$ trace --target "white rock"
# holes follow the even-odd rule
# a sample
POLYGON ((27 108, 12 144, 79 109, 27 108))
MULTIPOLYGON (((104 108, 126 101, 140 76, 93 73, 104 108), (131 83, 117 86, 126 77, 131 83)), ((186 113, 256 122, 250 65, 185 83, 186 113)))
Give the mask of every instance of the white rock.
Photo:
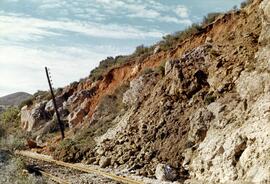
POLYGON ((46 114, 44 109, 47 102, 45 101, 40 103, 39 103, 35 105, 33 109, 30 109, 26 106, 21 109, 21 126, 24 130, 29 131, 29 132, 34 130, 35 129, 40 128, 46 121, 46 114))
POLYGON ((31 114, 31 111, 27 109, 27 106, 24 106, 21 110, 21 125, 22 129, 27 131, 31 131, 35 122, 35 121, 31 114))
POLYGON ((104 168, 110 165, 111 163, 111 158, 109 157, 102 156, 99 162, 99 164, 101 168, 104 168))
POLYGON ((139 100, 141 95, 141 91, 142 91, 144 87, 145 79, 143 76, 140 77, 131 81, 130 84, 130 89, 125 92, 123 96, 123 103, 125 103, 127 105, 131 105, 135 103, 139 100))
POLYGON ((159 45, 155 47, 153 54, 158 54, 156 53, 160 52, 161 49, 159 45))
POLYGON ((171 166, 163 164, 158 164, 156 168, 155 175, 158 180, 163 181, 172 181, 176 180, 178 176, 176 170, 171 167, 171 166))
POLYGON ((174 65, 174 61, 172 60, 168 60, 165 64, 165 75, 166 75, 170 72, 172 71, 174 65))

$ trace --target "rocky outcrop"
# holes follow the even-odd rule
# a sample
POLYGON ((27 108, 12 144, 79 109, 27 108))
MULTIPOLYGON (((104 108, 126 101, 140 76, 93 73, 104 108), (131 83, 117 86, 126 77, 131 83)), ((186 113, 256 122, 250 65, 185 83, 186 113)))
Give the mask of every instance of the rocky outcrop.
MULTIPOLYGON (((54 109, 53 100, 51 100, 47 102, 45 107, 45 111, 46 111, 53 114, 54 113, 54 109)), ((62 97, 56 97, 55 101, 56 99, 56 105, 58 108, 62 107, 64 102, 65 102, 65 99, 62 97)))
POLYGON ((132 105, 138 101, 141 96, 140 94, 144 87, 144 77, 141 76, 141 77, 135 80, 131 81, 130 85, 130 89, 125 93, 123 99, 123 103, 127 104, 128 105, 132 105))
MULTIPOLYGON (((198 145, 198 149, 192 154, 192 159, 188 153, 185 157, 189 157, 190 163, 189 170, 192 178, 200 180, 225 183, 224 182, 239 180, 242 181, 250 181, 256 183, 266 183, 270 182, 270 149, 269 134, 270 126, 269 121, 270 113, 269 109, 270 105, 270 100, 269 85, 270 75, 268 71, 269 67, 269 38, 270 32, 268 19, 270 16, 270 1, 264 1, 261 5, 263 13, 263 26, 261 35, 259 40, 262 46, 256 54, 256 65, 255 70, 251 71, 247 69, 242 72, 236 83, 236 87, 237 91, 234 96, 227 95, 215 102, 221 104, 224 108, 211 107, 212 103, 207 108, 215 115, 215 119, 210 122, 211 126, 207 129, 207 134, 204 140, 198 145), (219 109, 223 109, 221 112, 219 109)), ((200 117, 203 118, 202 114, 200 117)))
MULTIPOLYGON (((48 101, 44 101, 37 103, 33 106, 26 106, 21 109, 21 125, 23 129, 29 132, 33 133, 34 137, 35 137, 39 135, 41 136, 47 133, 53 132, 58 130, 58 127, 56 119, 56 115, 54 111, 54 107, 52 99, 48 101)), ((66 121, 68 114, 69 116, 69 112, 68 110, 63 108, 63 104, 66 100, 62 96, 58 96, 56 99, 56 106, 57 104, 59 114, 62 121, 66 121)))
POLYGON ((31 113, 27 108, 27 106, 24 106, 21 110, 21 126, 24 130, 31 131, 34 123, 34 120, 32 116, 31 117, 31 113))
POLYGON ((46 112, 45 111, 46 101, 45 101, 35 105, 32 109, 26 106, 21 109, 21 125, 24 130, 29 131, 29 132, 39 128, 45 123, 48 118, 48 116, 46 112))
POLYGON ((141 94, 145 94, 145 90, 148 90, 150 86, 154 86, 156 81, 156 77, 157 77, 155 73, 149 73, 151 74, 146 74, 139 77, 140 78, 135 79, 130 82, 130 88, 124 93, 123 98, 123 103, 129 106, 131 106, 137 103, 141 103, 144 98, 145 97, 141 94), (144 86, 148 86, 147 88, 144 86))
POLYGON ((85 117, 86 113, 83 109, 79 108, 74 112, 70 113, 67 118, 68 119, 68 123, 70 128, 73 128, 81 122, 82 122, 84 117, 85 117))
MULTIPOLYGON (((260 8, 262 12, 262 29, 261 34, 259 40, 259 41, 262 45, 267 46, 269 46, 270 37, 269 33, 270 27, 270 2, 266 0, 265 0, 260 4, 260 8)), ((268 47, 266 48, 261 48, 262 49, 265 51, 267 49, 268 51, 268 47)))
MULTIPOLYGON (((216 182, 225 182, 239 180, 257 182, 265 182, 269 181, 269 158, 269 132, 266 132, 269 130, 269 96, 263 96, 254 103, 250 104, 246 111, 244 109, 244 104, 240 103, 227 101, 222 103, 228 107, 233 106, 232 109, 227 109, 217 115, 224 121, 229 121, 224 124, 220 121, 218 121, 214 124, 207 129, 207 134, 203 141, 198 145, 198 149, 193 154, 193 158, 189 158, 190 162, 189 170, 192 177, 201 180, 216 182), (217 123, 218 126, 213 126, 217 123)), ((187 153, 186 157, 191 157, 187 153)))
POLYGON ((83 122, 85 117, 89 111, 90 109, 90 105, 91 103, 89 98, 95 93, 96 89, 95 87, 94 87, 89 90, 85 90, 78 92, 80 93, 75 93, 67 99, 67 100, 64 104, 64 109, 67 109, 70 113, 67 118, 70 129, 75 127, 83 122))

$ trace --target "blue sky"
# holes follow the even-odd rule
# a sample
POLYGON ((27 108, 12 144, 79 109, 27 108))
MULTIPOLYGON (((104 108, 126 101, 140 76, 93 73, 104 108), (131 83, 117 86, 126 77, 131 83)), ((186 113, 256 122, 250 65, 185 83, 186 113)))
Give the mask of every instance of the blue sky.
POLYGON ((91 70, 98 65, 99 61, 109 56, 122 55, 132 53, 136 46, 141 44, 150 45, 158 41, 166 34, 181 30, 188 26, 194 22, 200 22, 203 16, 210 12, 230 10, 234 5, 239 5, 242 0, 206 0, 202 1, 198 0, 0 0, 0 96, 19 91, 24 91, 33 93, 39 89, 46 90, 48 88, 45 77, 44 66, 48 66, 51 70, 53 80, 55 87, 65 86, 71 82, 79 79, 88 76, 91 70))

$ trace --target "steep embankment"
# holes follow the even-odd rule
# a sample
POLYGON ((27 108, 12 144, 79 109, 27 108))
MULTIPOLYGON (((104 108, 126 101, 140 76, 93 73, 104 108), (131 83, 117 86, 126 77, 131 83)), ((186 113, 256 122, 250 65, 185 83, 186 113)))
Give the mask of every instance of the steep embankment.
MULTIPOLYGON (((268 0, 256 0, 249 6, 239 11, 232 11, 219 17, 215 22, 205 27, 198 32, 169 50, 160 50, 144 56, 132 57, 126 63, 108 70, 100 80, 95 81, 87 79, 64 88, 57 98, 63 116, 69 128, 68 139, 62 142, 62 147, 56 149, 52 144, 46 151, 54 152, 54 156, 63 160, 76 162, 82 160, 92 164, 98 164, 103 167, 109 166, 128 170, 144 176, 161 176, 162 170, 161 163, 167 165, 167 170, 175 172, 168 177, 164 171, 165 178, 190 181, 195 180, 210 182, 244 181, 249 182, 270 182, 270 145, 269 108, 270 104, 269 83, 269 36, 270 4, 268 0), (161 65, 166 61, 164 72, 161 65)), ((50 131, 53 124, 51 102, 44 101, 32 107, 25 107, 22 111, 22 119, 28 130, 38 132, 40 136, 50 131), (28 120, 31 113, 36 115, 34 119, 28 120)))

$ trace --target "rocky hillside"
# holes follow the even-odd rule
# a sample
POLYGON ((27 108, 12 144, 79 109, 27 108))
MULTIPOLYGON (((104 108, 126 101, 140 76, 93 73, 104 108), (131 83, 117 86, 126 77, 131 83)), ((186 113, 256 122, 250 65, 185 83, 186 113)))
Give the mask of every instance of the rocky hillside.
POLYGON ((0 98, 0 105, 5 106, 17 106, 21 104, 21 103, 27 99, 31 98, 32 95, 29 94, 24 92, 19 92, 15 93, 1 97, 0 98))
POLYGON ((55 158, 71 162, 82 162, 128 171, 137 175, 149 177, 155 177, 161 180, 175 180, 191 183, 198 181, 208 183, 244 182, 265 183, 270 183, 270 82, 269 60, 270 52, 270 0, 254 0, 251 4, 240 10, 234 10, 216 17, 214 21, 200 28, 184 40, 179 40, 168 47, 164 47, 164 42, 160 42, 151 49, 144 50, 138 54, 107 59, 85 79, 79 82, 73 83, 57 92, 57 103, 66 127, 66 139, 61 142, 53 111, 52 101, 41 95, 36 97, 33 104, 23 107, 21 114, 22 126, 41 144, 48 143, 40 152, 52 154, 55 158))

